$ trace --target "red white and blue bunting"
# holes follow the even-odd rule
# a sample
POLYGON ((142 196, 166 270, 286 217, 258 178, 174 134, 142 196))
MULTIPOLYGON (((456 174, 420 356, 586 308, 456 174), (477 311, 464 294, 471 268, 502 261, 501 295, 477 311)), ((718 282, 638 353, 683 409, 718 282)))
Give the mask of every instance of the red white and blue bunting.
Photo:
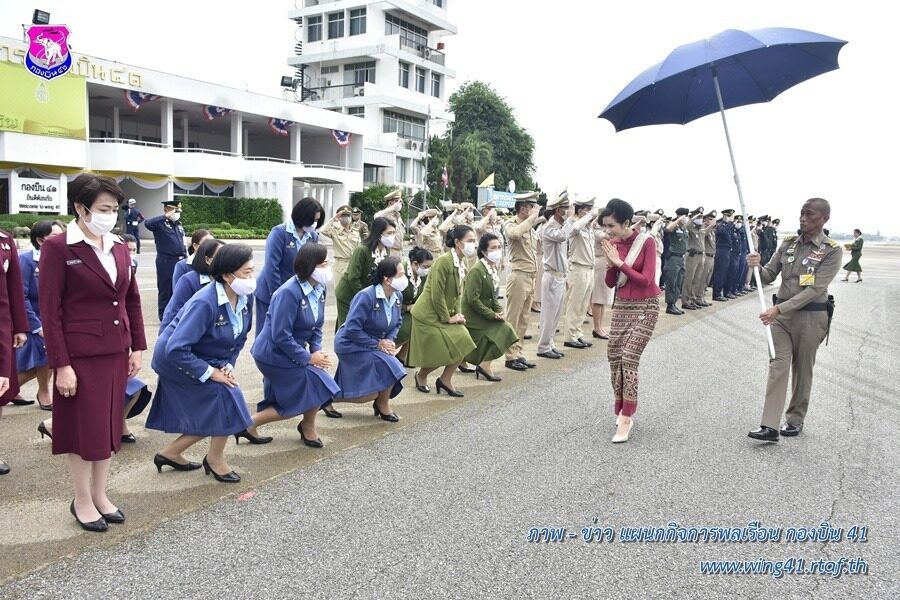
POLYGON ((123 90, 125 98, 129 105, 136 111, 144 104, 157 100, 162 96, 130 90, 123 90))
POLYGON ((352 133, 338 130, 332 130, 332 133, 335 140, 340 147, 343 148, 349 145, 352 137, 352 133))
POLYGON ((210 105, 204 105, 202 111, 203 116, 208 122, 231 114, 234 110, 210 105))
POLYGON ((287 136, 290 134, 289 129, 294 123, 286 119, 270 118, 269 121, 269 127, 274 134, 281 136, 287 136))

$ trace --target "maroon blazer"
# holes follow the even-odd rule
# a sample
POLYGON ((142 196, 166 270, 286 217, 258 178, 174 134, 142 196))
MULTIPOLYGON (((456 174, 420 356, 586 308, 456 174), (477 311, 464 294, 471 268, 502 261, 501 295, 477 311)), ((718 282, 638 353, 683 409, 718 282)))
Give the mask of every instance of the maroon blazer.
POLYGON ((114 286, 93 248, 83 241, 68 245, 65 233, 47 239, 41 248, 39 288, 39 301, 49 368, 55 369, 71 365, 71 358, 88 357, 114 354, 130 350, 141 351, 147 348, 137 281, 132 275, 130 256, 126 244, 115 243, 112 252, 116 260, 117 278, 114 286))
POLYGON ((13 345, 13 337, 15 333, 29 333, 29 326, 24 301, 24 292, 18 255, 14 238, 0 230, 0 376, 10 378, 10 389, 0 399, 0 407, 19 393, 17 370, 13 345))

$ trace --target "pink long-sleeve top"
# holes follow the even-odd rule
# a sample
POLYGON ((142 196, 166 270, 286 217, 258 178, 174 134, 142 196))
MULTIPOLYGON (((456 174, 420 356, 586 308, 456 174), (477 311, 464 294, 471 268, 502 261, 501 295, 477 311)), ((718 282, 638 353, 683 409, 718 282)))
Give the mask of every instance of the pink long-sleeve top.
MULTIPOLYGON (((656 297, 662 292, 657 284, 658 276, 656 269, 656 247, 654 239, 650 237, 644 244, 638 256, 631 267, 623 262, 621 269, 629 278, 624 285, 616 291, 617 298, 632 300, 646 299, 656 297)), ((625 240, 613 240, 612 242, 617 249, 619 257, 624 261, 640 232, 636 231, 625 240)), ((614 267, 607 269, 605 276, 605 284, 610 287, 615 287, 620 269, 614 267)))

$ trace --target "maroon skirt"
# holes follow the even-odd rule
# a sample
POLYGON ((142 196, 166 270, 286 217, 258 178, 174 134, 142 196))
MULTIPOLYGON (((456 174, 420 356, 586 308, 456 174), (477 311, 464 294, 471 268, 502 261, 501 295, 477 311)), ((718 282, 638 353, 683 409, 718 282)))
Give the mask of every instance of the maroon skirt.
POLYGON ((110 458, 111 454, 120 451, 124 408, 122 400, 128 380, 128 352, 90 357, 72 358, 71 362, 77 378, 77 394, 73 397, 62 397, 55 385, 55 376, 53 390, 53 431, 52 454, 77 454, 85 461, 98 461, 110 458))

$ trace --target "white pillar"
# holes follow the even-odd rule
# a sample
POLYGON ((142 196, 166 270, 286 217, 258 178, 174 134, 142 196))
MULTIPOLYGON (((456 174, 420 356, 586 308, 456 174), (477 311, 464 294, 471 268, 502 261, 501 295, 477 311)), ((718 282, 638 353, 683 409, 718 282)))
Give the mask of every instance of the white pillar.
POLYGON ((182 130, 183 146, 185 149, 189 147, 189 121, 186 115, 182 117, 181 122, 182 130))
POLYGON ((295 163, 299 163, 301 160, 301 137, 300 124, 296 123, 289 129, 290 133, 290 160, 295 163))
POLYGON ((173 103, 171 99, 166 98, 162 99, 161 112, 161 120, 160 124, 161 130, 161 143, 165 146, 170 147, 174 145, 174 126, 173 103))
POLYGON ((120 121, 119 106, 113 106, 112 113, 112 123, 113 127, 112 136, 117 139, 120 138, 120 121))
POLYGON ((19 214, 18 204, 18 200, 19 195, 17 191, 18 185, 18 175, 15 170, 11 170, 9 174, 9 214, 19 214))
POLYGON ((239 156, 244 155, 243 141, 242 113, 235 112, 230 115, 231 120, 230 124, 231 128, 230 135, 230 150, 232 154, 239 156))
POLYGON ((59 214, 64 215, 68 214, 67 189, 67 185, 68 181, 65 173, 61 173, 59 177, 59 185, 60 203, 59 214))
POLYGON ((242 147, 244 156, 253 156, 250 152, 250 138, 248 129, 243 129, 243 140, 242 147))
POLYGON ((329 217, 333 216, 334 212, 334 188, 331 184, 327 188, 327 206, 322 207, 325 209, 325 214, 329 217))

